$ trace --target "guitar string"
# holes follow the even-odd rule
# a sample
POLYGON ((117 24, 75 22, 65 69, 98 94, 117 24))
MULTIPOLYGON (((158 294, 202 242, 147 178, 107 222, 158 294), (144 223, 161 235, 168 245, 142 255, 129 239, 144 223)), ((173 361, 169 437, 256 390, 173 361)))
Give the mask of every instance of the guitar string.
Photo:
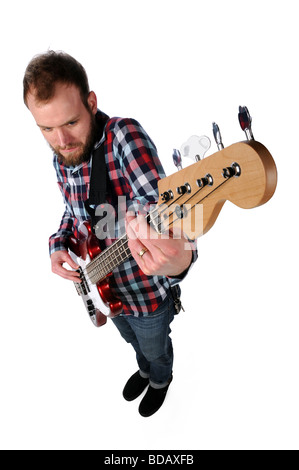
MULTIPOLYGON (((119 246, 116 246, 121 240, 126 238, 128 236, 125 234, 119 238, 109 247, 103 252, 101 253, 90 262, 86 268, 91 268, 95 265, 99 258, 102 258, 103 261, 110 256, 110 251, 111 251, 113 255, 113 250, 115 251, 119 250, 119 246)), ((164 203, 159 206, 159 207, 155 209, 144 217, 150 219, 146 222, 154 221, 158 219, 158 218, 166 209, 159 211, 162 207, 166 205, 165 203, 164 203), (153 217, 152 216, 157 212, 157 216, 153 217)), ((176 200, 172 201, 170 205, 169 206, 167 205, 167 208, 179 200, 182 196, 179 196, 176 200)), ((125 239, 123 243, 127 242, 126 241, 125 239)))
MULTIPOLYGON (((196 207, 197 204, 199 204, 207 198, 213 193, 226 183, 232 179, 233 177, 229 176, 231 177, 229 177, 205 196, 197 203, 187 210, 187 212, 189 212, 196 207)), ((178 217, 174 220, 168 225, 167 229, 168 228, 172 225, 177 221, 181 220, 183 220, 178 217)), ((191 196, 186 202, 191 199, 192 199, 193 196, 191 196)), ((194 195, 198 193, 200 191, 197 191, 194 195)))
MULTIPOLYGON (((92 277, 94 276, 93 271, 95 271, 95 275, 98 275, 103 272, 103 277, 111 272, 109 265, 114 261, 115 263, 117 257, 122 259, 117 260, 119 263, 124 262, 127 258, 131 256, 131 251, 127 252, 129 249, 127 245, 129 241, 126 234, 122 236, 103 252, 96 256, 86 267, 83 271, 89 276, 92 277), (108 265, 102 266, 104 267, 99 266, 99 260, 102 264, 109 259, 108 265), (120 254, 120 248, 122 248, 122 252, 120 254), (122 258, 124 254, 125 258, 122 258)), ((150 215, 148 214, 144 217, 148 218, 150 215)))
MULTIPOLYGON (((92 277, 101 275, 103 279, 107 274, 109 274, 116 266, 114 265, 115 261, 118 265, 122 263, 131 256, 131 252, 127 245, 129 241, 126 234, 125 234, 121 237, 103 252, 98 255, 92 262, 87 265, 85 270, 87 275, 92 278, 92 277), (106 261, 106 263, 103 267, 103 265, 106 261), (99 264, 101 262, 102 266, 99 264)), ((147 214, 146 218, 150 218, 147 214)))
MULTIPOLYGON (((127 236, 128 235, 124 234, 115 241, 110 247, 106 248, 106 250, 98 255, 89 263, 87 267, 93 267, 94 264, 96 264, 97 260, 100 258, 104 259, 106 256, 109 257, 110 251, 116 250, 115 251, 119 250, 119 247, 117 246, 121 240, 124 240, 123 244, 124 243, 127 241, 125 240, 127 236)), ((149 217, 149 215, 148 213, 145 217, 145 218, 149 217)), ((155 211, 157 210, 156 208, 155 211)))
MULTIPOLYGON (((113 262, 122 263, 132 255, 127 245, 129 241, 126 234, 121 237, 102 253, 101 253, 89 263, 83 271, 91 278, 101 275, 101 280, 114 269, 113 262), (97 262, 100 258, 103 263, 110 259, 107 266, 99 267, 97 262), (118 245, 122 239, 123 240, 122 245, 122 253, 118 253, 120 248, 118 245), (126 258, 122 259, 123 254, 126 258), (92 271, 96 271, 94 275, 92 271), (113 266, 110 268, 110 263, 113 266)), ((149 222, 157 219, 170 207, 185 195, 182 195, 173 201, 169 205, 164 203, 145 217, 150 219, 149 222), (168 206, 161 211, 158 210, 165 205, 168 206), (155 213, 158 215, 151 219, 151 217, 155 213)), ((201 199, 197 204, 199 204, 217 190, 224 184, 231 180, 232 176, 224 180, 221 184, 216 187, 201 199)), ((183 203, 186 204, 200 192, 205 187, 200 188, 183 203)), ((177 221, 182 220, 182 219, 178 217, 168 224, 166 229, 168 229, 177 221)), ((195 206, 195 205, 186 211, 190 212, 195 206)), ((168 217, 176 215, 173 211, 168 217)))
MULTIPOLYGON (((128 247, 126 246, 129 240, 125 238, 128 236, 126 234, 121 237, 108 248, 91 261, 86 267, 87 275, 91 277, 94 277, 93 271, 96 271, 95 276, 100 274, 104 277, 111 272, 110 264, 112 264, 112 269, 114 269, 113 264, 115 261, 120 264, 130 257, 131 253, 128 247), (108 260, 108 266, 102 267, 102 268, 98 266, 98 260, 102 263, 108 260), (121 254, 119 251, 120 247, 117 246, 122 239, 125 239, 121 246, 123 249, 121 254), (122 257, 125 251, 125 258, 122 257), (127 249, 129 251, 127 254, 127 249)), ((152 222, 158 219, 165 211, 179 200, 179 199, 185 195, 181 195, 173 201, 168 206, 165 202, 144 217, 148 219, 147 222, 152 222), (166 206, 166 208, 161 211, 161 207, 166 206)))
MULTIPOLYGON (((100 275, 104 277, 108 274, 114 269, 113 262, 118 261, 116 262, 120 264, 130 257, 131 253, 127 245, 129 241, 126 234, 121 237, 103 252, 101 253, 89 263, 83 271, 87 276, 92 277, 100 275), (102 264, 108 260, 108 265, 103 266, 99 266, 99 260, 102 264), (120 254, 120 250, 119 244, 121 245, 122 251, 120 254), (122 239, 124 241, 121 243, 122 239), (112 267, 109 266, 112 264, 112 267)), ((148 222, 156 220, 160 214, 159 210, 166 204, 164 203, 155 209, 149 214, 144 217, 148 219, 148 222), (155 214, 159 214, 156 217, 155 214)), ((175 200, 171 202, 170 206, 171 205, 178 200, 181 196, 175 200)), ((165 208, 162 212, 164 212, 165 208)))

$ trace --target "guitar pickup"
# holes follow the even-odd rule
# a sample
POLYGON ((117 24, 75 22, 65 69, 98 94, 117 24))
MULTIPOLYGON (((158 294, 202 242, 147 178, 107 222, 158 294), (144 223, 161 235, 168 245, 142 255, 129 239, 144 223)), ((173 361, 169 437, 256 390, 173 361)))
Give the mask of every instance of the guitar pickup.
POLYGON ((89 299, 86 303, 87 309, 88 312, 91 317, 94 315, 96 310, 92 300, 89 299))

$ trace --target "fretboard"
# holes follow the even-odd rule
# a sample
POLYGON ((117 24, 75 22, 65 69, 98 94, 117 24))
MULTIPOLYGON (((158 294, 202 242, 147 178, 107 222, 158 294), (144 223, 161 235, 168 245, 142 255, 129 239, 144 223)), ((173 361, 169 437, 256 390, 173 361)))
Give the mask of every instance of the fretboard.
POLYGON ((126 235, 124 235, 115 242, 96 257, 86 266, 86 270, 89 278, 94 285, 102 280, 116 268, 129 258, 131 257, 131 252, 128 246, 128 239, 126 235))
MULTIPOLYGON (((128 244, 128 239, 126 233, 121 237, 97 256, 85 267, 89 278, 92 283, 96 284, 107 277, 112 271, 132 256, 128 244)), ((146 221, 159 233, 161 233, 162 226, 158 210, 155 209, 145 216, 146 221)))

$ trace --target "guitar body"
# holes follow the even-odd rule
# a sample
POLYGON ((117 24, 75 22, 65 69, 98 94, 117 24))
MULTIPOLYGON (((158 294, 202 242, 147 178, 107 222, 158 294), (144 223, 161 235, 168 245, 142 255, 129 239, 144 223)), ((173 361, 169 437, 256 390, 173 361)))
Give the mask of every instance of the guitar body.
POLYGON ((69 237, 69 253, 72 258, 79 267, 82 283, 75 283, 76 291, 81 297, 88 313, 94 325, 97 327, 103 326, 107 321, 107 317, 113 318, 121 313, 122 309, 122 302, 113 295, 110 286, 110 280, 108 276, 96 284, 91 283, 86 272, 87 265, 97 256, 102 252, 96 237, 92 232, 89 222, 84 222, 80 228, 80 235, 78 239, 74 237, 69 237))

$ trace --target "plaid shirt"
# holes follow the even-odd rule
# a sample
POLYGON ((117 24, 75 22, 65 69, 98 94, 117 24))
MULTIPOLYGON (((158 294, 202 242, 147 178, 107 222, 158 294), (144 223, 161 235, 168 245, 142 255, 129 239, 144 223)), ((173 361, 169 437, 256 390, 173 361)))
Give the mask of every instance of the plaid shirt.
MULTIPOLYGON (((119 196, 125 197, 127 206, 136 201, 148 210, 150 204, 156 203, 158 198, 157 181, 165 176, 155 145, 138 122, 132 119, 113 118, 108 121, 100 140, 96 147, 104 142, 105 155, 109 178, 107 202, 112 205, 117 213, 119 196)), ((171 284, 178 284, 179 279, 169 279, 163 276, 146 276, 139 268, 133 257, 132 257, 114 270, 110 280, 112 292, 122 301, 124 314, 132 314, 136 316, 144 316, 156 310, 166 296, 171 284)), ((85 208, 84 201, 88 200, 92 158, 87 162, 75 167, 67 167, 60 163, 54 153, 54 167, 57 173, 58 185, 62 193, 66 208, 58 231, 49 238, 50 254, 58 250, 65 250, 67 240, 70 235, 78 236, 79 225, 90 218, 85 208)), ((116 224, 116 233, 114 239, 106 238, 103 243, 109 247, 119 236, 118 230, 120 224, 116 224)), ((98 110, 97 118, 103 118, 107 116, 98 110)), ((194 261, 196 256, 195 251, 193 255, 194 261)))

